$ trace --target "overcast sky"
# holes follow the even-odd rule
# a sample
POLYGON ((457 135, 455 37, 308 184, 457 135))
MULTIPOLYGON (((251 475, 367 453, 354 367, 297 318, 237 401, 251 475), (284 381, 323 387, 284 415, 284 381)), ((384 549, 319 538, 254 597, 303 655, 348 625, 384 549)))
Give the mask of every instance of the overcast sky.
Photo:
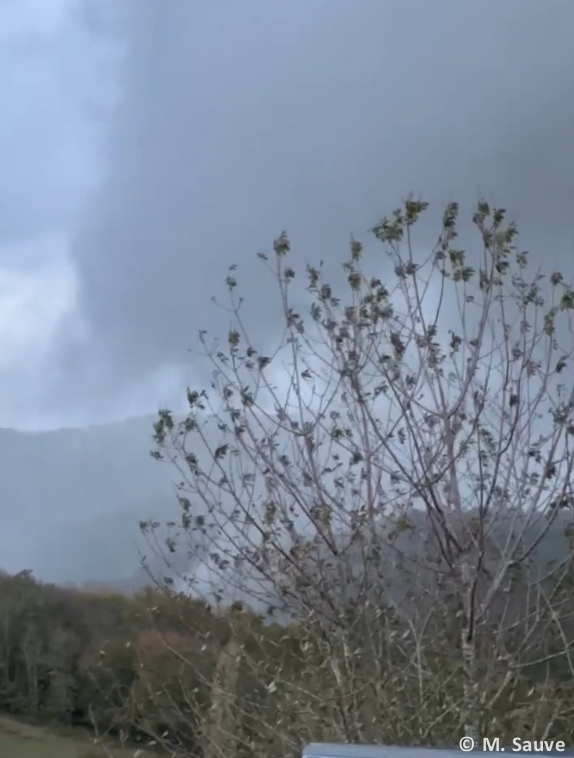
MULTIPOLYGON (((463 3, 453 0, 117 0, 112 18, 93 11, 111 4, 98 0, 4 0, 0 5, 0 86, 3 98, 0 151, 0 426, 35 428, 101 420, 154 410, 173 399, 194 371, 186 351, 202 326, 224 331, 228 322, 211 304, 231 261, 240 262, 252 299, 251 317, 256 328, 273 330, 269 286, 250 262, 284 228, 291 234, 298 262, 342 259, 350 233, 360 235, 411 190, 436 204, 458 198, 469 208, 481 192, 492 196, 514 214, 533 256, 574 269, 574 4, 569 0, 504 0, 463 3)), ((429 228, 429 244, 439 231, 429 228)))

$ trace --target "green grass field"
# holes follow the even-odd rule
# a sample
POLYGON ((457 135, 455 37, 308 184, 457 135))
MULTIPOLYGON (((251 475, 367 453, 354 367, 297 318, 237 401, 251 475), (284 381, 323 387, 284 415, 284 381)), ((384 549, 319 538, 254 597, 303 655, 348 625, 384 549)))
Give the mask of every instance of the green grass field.
POLYGON ((0 716, 0 758, 104 758, 111 755, 115 758, 130 758, 137 754, 141 758, 149 758, 150 753, 138 752, 135 748, 129 749, 108 748, 108 753, 100 746, 95 745, 87 738, 60 735, 39 727, 26 725, 14 720, 0 716))

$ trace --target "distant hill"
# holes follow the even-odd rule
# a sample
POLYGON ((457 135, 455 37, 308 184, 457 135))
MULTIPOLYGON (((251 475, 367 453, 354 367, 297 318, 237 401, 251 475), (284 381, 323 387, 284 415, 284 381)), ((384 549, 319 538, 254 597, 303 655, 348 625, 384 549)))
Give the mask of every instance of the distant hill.
POLYGON ((0 479, 2 486, 0 509, 2 524, 0 531, 0 566, 10 572, 30 567, 39 578, 58 582, 125 581, 138 570, 138 556, 136 547, 139 537, 138 521, 142 518, 166 518, 175 505, 172 484, 175 472, 171 466, 154 461, 148 453, 152 448, 153 416, 105 426, 34 433, 0 429, 0 479))
MULTIPOLYGON (((0 567, 10 572, 31 568, 38 578, 49 582, 82 584, 86 582, 109 584, 128 589, 148 579, 139 566, 141 550, 154 560, 139 533, 139 520, 152 518, 164 522, 177 516, 178 511, 173 482, 177 477, 177 469, 168 463, 158 463, 149 454, 154 445, 152 437, 154 417, 148 416, 110 425, 36 433, 25 433, 9 429, 0 429, 0 479, 2 483, 0 545, 0 567)), ((538 547, 535 564, 542 565, 566 553, 568 546, 561 523, 556 525, 538 547)), ((416 553, 418 541, 425 532, 424 518, 420 512, 416 529, 403 535, 401 549, 407 553, 416 553)), ((209 570, 209 559, 206 565, 189 567, 201 584, 209 570)), ((213 419, 203 428, 213 443, 220 435, 213 419)), ((199 459, 206 463, 205 450, 198 449, 199 459)), ((164 566, 156 560, 155 567, 163 576, 164 566)))

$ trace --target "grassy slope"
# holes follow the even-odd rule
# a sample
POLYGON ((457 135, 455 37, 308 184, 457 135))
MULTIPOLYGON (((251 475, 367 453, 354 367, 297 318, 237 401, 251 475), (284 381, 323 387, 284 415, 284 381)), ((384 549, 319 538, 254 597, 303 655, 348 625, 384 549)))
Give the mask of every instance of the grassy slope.
MULTIPOLYGON (((135 754, 135 749, 121 749, 113 748, 107 753, 100 747, 94 745, 85 738, 60 735, 38 727, 26 725, 4 717, 0 717, 0 758, 104 758, 111 755, 115 758, 129 758, 135 754)), ((139 752, 140 758, 146 758, 150 754, 139 752)))

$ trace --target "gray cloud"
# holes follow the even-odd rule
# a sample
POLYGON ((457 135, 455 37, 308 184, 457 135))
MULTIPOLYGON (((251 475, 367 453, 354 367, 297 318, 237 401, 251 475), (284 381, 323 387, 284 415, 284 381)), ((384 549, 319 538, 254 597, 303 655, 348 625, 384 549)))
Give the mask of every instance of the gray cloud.
MULTIPOLYGON (((75 0, 60 0, 50 5, 26 0, 20 4, 8 4, 3 10, 3 21, 0 33, 0 89, 3 105, 3 118, 0 127, 0 154, 2 158, 2 171, 0 175, 0 243, 9 243, 62 229, 78 213, 82 196, 95 172, 90 146, 94 139, 94 122, 87 118, 86 107, 90 101, 99 102, 103 95, 100 54, 104 51, 84 25, 80 25, 75 0)), ((28 261, 13 261, 20 266, 35 261, 33 253, 28 261)), ((2 257, 2 265, 11 257, 9 250, 2 257)))
POLYGON ((0 125, 0 347, 0 424, 38 427, 60 413, 55 403, 50 409, 44 398, 44 383, 55 369, 47 353, 54 325, 65 310, 73 308, 75 283, 66 257, 70 228, 80 212, 87 190, 99 175, 98 152, 101 121, 116 94, 109 75, 117 65, 118 39, 112 43, 96 33, 80 12, 89 0, 22 0, 18 2, 2 2, 0 33, 0 93, 2 100, 2 119, 0 125))
POLYGON ((230 262, 237 261, 251 293, 253 323, 272 328, 270 289, 250 261, 284 228, 291 232, 297 261, 341 258, 350 233, 360 234, 411 190, 438 204, 454 198, 471 203, 483 192, 506 204, 521 226, 525 245, 547 260, 570 261, 574 244, 574 101, 572 97, 574 50, 571 41, 574 7, 571 2, 525 0, 519 7, 511 0, 492 5, 420 0, 316 0, 309 2, 192 3, 187 0, 132 0, 128 3, 124 95, 111 126, 105 178, 77 232, 72 252, 80 283, 80 303, 90 336, 83 346, 62 334, 59 347, 66 359, 60 378, 70 399, 100 407, 115 393, 141 383, 164 366, 177 366, 202 326, 223 331, 228 321, 210 303, 230 262))

